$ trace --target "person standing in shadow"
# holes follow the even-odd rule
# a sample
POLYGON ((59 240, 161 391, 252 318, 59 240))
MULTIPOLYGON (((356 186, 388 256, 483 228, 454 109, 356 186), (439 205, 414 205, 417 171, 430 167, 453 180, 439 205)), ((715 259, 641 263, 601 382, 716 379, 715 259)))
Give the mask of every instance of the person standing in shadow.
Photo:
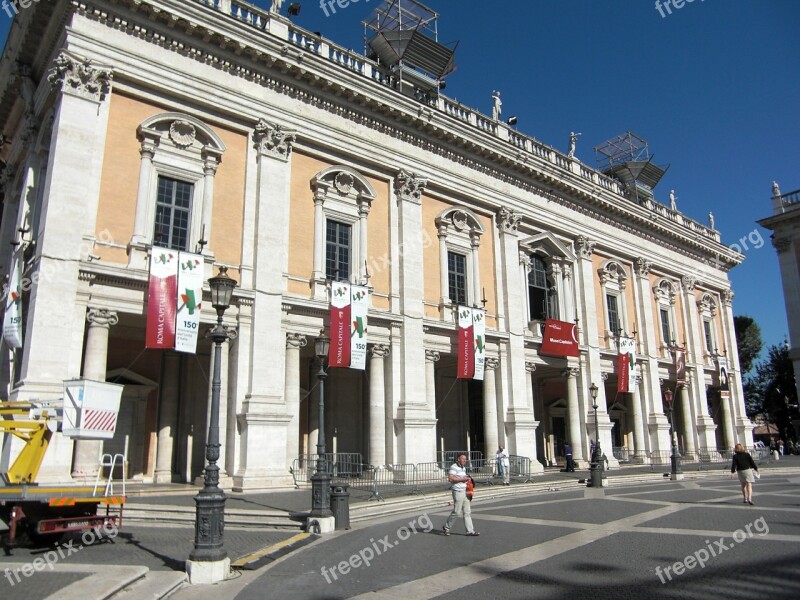
POLYGON ((565 442, 563 448, 566 460, 566 472, 575 472, 575 464, 573 458, 573 451, 570 444, 567 442, 565 442))

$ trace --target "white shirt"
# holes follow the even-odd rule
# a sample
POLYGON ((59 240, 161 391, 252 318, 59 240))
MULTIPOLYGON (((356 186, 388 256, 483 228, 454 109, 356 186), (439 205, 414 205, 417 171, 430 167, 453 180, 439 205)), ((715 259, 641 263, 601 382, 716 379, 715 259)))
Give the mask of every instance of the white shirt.
MULTIPOLYGON (((449 476, 462 477, 466 477, 467 474, 465 468, 461 467, 458 463, 454 463, 450 468, 448 474, 449 476)), ((463 482, 453 483, 452 486, 452 491, 466 491, 466 482, 462 481, 463 482)))
POLYGON ((503 449, 502 451, 498 450, 496 454, 496 460, 500 461, 504 467, 509 467, 509 456, 507 450, 503 449))

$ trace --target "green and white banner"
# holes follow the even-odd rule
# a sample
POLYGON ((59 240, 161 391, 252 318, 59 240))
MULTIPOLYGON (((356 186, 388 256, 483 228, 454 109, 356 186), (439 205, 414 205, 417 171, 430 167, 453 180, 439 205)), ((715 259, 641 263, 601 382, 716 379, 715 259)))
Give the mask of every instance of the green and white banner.
POLYGON ((22 347, 22 328, 21 285, 20 287, 22 265, 21 254, 21 244, 14 254, 12 261, 12 267, 8 286, 5 290, 5 308, 3 324, 3 338, 8 346, 13 349, 18 349, 22 347))
POLYGON ((474 350, 474 370, 473 379, 478 380, 483 380, 484 376, 485 356, 485 310, 472 308, 473 322, 474 350))
POLYGON ((350 368, 364 370, 366 365, 367 347, 367 323, 368 301, 368 288, 361 286, 351 285, 351 357, 350 368))
POLYGON ((200 323, 200 318, 203 288, 204 264, 202 255, 183 252, 179 252, 178 279, 178 306, 176 318, 175 337, 175 350, 183 352, 195 353, 200 323))

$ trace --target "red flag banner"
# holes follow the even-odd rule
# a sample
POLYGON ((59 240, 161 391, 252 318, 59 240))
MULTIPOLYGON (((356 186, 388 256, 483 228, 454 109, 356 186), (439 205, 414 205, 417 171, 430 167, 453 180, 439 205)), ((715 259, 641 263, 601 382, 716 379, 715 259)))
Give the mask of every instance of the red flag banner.
POLYGON ((349 367, 351 362, 351 294, 350 285, 346 283, 334 282, 331 285, 330 320, 330 332, 331 340, 328 363, 330 367, 349 367))
POLYGON ((635 389, 635 339, 627 337, 620 337, 618 340, 619 350, 618 361, 619 366, 618 373, 618 386, 617 391, 623 393, 633 393, 635 389))
POLYGON ((577 328, 576 324, 552 319, 547 319, 545 323, 545 330, 541 347, 540 354, 564 357, 578 357, 579 353, 577 335, 577 328))
POLYGON ((458 307, 458 355, 457 378, 472 379, 475 371, 474 348, 474 335, 473 316, 472 309, 467 307, 458 307))
POLYGON ((157 349, 173 349, 175 341, 175 330, 177 301, 178 252, 168 249, 153 247, 151 254, 147 312, 146 339, 146 348, 157 349))

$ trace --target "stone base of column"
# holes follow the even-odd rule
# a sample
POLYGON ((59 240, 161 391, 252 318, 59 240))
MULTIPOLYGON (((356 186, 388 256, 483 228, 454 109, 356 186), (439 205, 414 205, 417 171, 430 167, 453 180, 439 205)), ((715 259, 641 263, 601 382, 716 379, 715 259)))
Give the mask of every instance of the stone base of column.
POLYGON ((168 484, 173 482, 174 478, 173 474, 171 472, 167 472, 161 471, 163 472, 155 471, 153 478, 153 484, 168 484))
POLYGON ((185 569, 191 585, 213 584, 224 580, 228 578, 230 574, 230 559, 226 558, 219 561, 197 561, 187 560, 185 564, 185 569))
POLYGON ((253 492, 265 490, 286 489, 295 489, 294 481, 290 473, 284 472, 253 470, 238 473, 232 477, 231 490, 235 492, 253 492))
POLYGON ((696 421, 696 425, 698 436, 699 451, 710 450, 714 451, 717 449, 717 445, 715 432, 718 427, 710 416, 699 416, 696 421))
MULTIPOLYGON (((233 477, 223 472, 219 474, 218 488, 225 490, 231 490, 233 487, 233 477)), ((202 487, 205 483, 204 477, 202 474, 194 478, 193 484, 197 486, 202 487)))
POLYGON ((753 444, 753 431, 756 425, 746 418, 738 418, 734 425, 735 433, 737 440, 743 440, 743 444, 747 447, 751 447, 753 444))
POLYGON ((669 435, 670 426, 666 415, 655 414, 650 416, 650 420, 647 425, 651 438, 651 449, 655 451, 665 451, 669 452, 671 449, 671 443, 669 435))
POLYGON ((510 453, 519 456, 531 458, 531 473, 539 474, 545 471, 537 456, 536 439, 536 431, 539 425, 538 421, 534 420, 533 413, 528 410, 508 410, 508 418, 505 422, 506 435, 510 453))
POLYGON ((423 405, 415 406, 408 405, 399 407, 398 418, 394 420, 397 433, 398 462, 404 464, 411 464, 431 462, 436 461, 436 426, 437 420, 430 418, 427 406, 423 405))
MULTIPOLYGON (((233 491, 247 491, 288 486, 294 484, 289 468, 291 461, 287 459, 287 427, 291 420, 291 416, 286 414, 253 412, 237 415, 241 444, 242 464, 239 470, 233 475, 233 491)), ((262 410, 268 407, 258 403, 257 408, 262 410)), ((248 402, 253 403, 254 399, 250 397, 248 402)))

